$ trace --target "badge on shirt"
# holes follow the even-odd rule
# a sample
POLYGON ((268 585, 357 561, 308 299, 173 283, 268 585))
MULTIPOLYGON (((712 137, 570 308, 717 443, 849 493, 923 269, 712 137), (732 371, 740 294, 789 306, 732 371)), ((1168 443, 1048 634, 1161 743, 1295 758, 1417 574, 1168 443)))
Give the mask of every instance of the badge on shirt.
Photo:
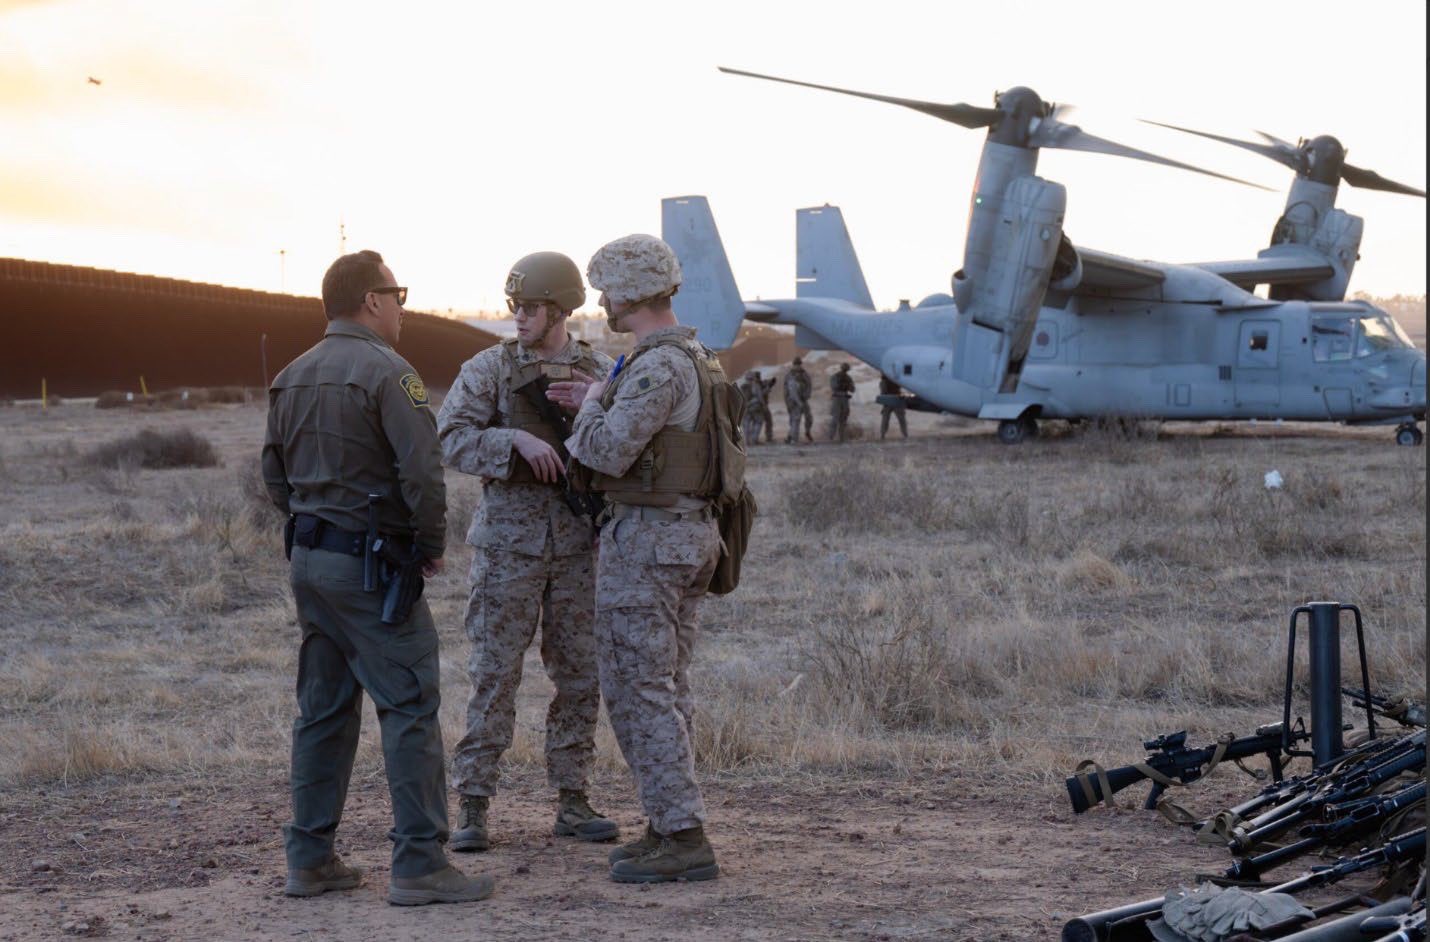
POLYGON ((415 409, 429 406, 429 397, 424 382, 416 373, 409 373, 402 376, 399 382, 415 409))

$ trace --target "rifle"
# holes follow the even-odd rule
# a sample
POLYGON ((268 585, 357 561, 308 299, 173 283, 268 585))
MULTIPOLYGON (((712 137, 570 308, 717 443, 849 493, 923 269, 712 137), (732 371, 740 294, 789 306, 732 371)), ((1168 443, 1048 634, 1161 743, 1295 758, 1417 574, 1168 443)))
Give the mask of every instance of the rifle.
MULTIPOLYGON (((1294 894, 1336 883, 1349 876, 1383 865, 1393 865, 1423 858, 1426 847, 1425 827, 1421 827, 1386 842, 1383 846, 1356 855, 1342 857, 1328 865, 1313 868, 1295 879, 1267 888, 1261 892, 1294 894)), ((1061 936, 1063 942, 1118 942, 1149 937, 1146 922, 1159 916, 1165 902, 1165 895, 1114 909, 1078 916, 1064 925, 1061 936)))
POLYGON ((1352 768, 1364 771, 1376 765, 1401 744, 1402 740, 1384 738, 1367 741, 1341 755, 1331 762, 1294 777, 1266 785, 1256 796, 1241 804, 1228 809, 1228 814, 1235 820, 1242 820, 1268 807, 1276 806, 1308 790, 1313 790, 1330 777, 1351 772, 1352 768))
POLYGON ((1414 702, 1405 697, 1388 698, 1371 694, 1360 688, 1342 687, 1342 693, 1351 699, 1353 705, 1359 708, 1372 708, 1376 714, 1395 720, 1403 726, 1427 727, 1425 704, 1414 702))
MULTIPOLYGON (((1236 738, 1228 734, 1214 744, 1198 748, 1187 748, 1185 730, 1156 737, 1143 743, 1150 754, 1141 762, 1105 771, 1092 760, 1085 760, 1065 783, 1074 813, 1082 813, 1099 801, 1111 802, 1111 795, 1143 779, 1151 779, 1153 784, 1143 807, 1149 809, 1156 808, 1158 800, 1169 785, 1186 785, 1203 777, 1224 760, 1238 760, 1257 755, 1266 755, 1271 765, 1273 777, 1277 782, 1283 778, 1282 755, 1284 736, 1281 722, 1259 727, 1253 736, 1236 738)), ((1299 720, 1290 732, 1289 741, 1291 745, 1310 737, 1299 720)))
MULTIPOLYGON (((563 467, 570 461, 564 443, 572 431, 572 419, 555 403, 546 397, 550 382, 546 376, 539 376, 514 391, 522 396, 538 413, 542 420, 557 437, 556 451, 563 467)), ((576 490, 569 475, 563 473, 561 482, 564 501, 575 516, 589 516, 593 524, 604 508, 604 501, 600 496, 590 491, 576 490)))

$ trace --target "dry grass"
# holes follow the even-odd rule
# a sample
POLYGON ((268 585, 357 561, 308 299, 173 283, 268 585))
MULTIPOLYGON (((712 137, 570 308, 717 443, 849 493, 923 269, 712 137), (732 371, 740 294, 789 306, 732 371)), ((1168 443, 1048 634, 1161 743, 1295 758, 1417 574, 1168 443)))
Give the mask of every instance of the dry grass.
MULTIPOLYGON (((1018 449, 997 445, 987 430, 910 415, 915 438, 905 444, 756 449, 750 477, 763 505, 739 592, 706 601, 694 679, 698 698, 697 755, 707 774, 819 775, 959 766, 1018 781, 1054 779, 1088 754, 1107 761, 1134 759, 1140 737, 1186 726, 1205 738, 1277 717, 1286 613, 1315 596, 1355 601, 1366 613, 1376 682, 1392 690, 1422 690, 1425 665, 1425 450, 1393 448, 1383 430, 1260 437, 1183 428, 1125 435, 1115 428, 1058 429, 1018 449), (1269 492, 1261 478, 1275 467, 1287 483, 1269 492)), ((0 789, 105 776, 219 774, 226 768, 285 765, 297 636, 281 553, 279 523, 256 469, 264 412, 259 406, 168 414, 166 431, 208 438, 219 466, 150 470, 141 459, 90 466, 91 441, 145 419, 78 407, 0 413, 0 723, 0 789)), ((470 552, 461 542, 480 493, 474 478, 449 474, 449 574, 428 588, 443 642, 443 722, 449 745, 459 737, 467 689, 462 619, 470 552)), ((548 685, 533 649, 521 695, 512 764, 538 766, 548 685)), ((603 767, 623 765, 603 719, 598 740, 603 767)), ((360 762, 380 764, 369 710, 360 762)), ((856 403, 856 417, 876 422, 877 407, 856 403)))

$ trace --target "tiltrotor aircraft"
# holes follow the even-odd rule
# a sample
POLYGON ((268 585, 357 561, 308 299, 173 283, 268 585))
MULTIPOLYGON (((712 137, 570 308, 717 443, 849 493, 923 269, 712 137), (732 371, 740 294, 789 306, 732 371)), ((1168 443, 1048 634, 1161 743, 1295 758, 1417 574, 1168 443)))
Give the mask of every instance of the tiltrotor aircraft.
POLYGON ((973 193, 962 266, 952 277, 952 294, 934 294, 893 311, 876 311, 838 207, 798 209, 796 219, 796 289, 794 298, 742 302, 707 200, 698 196, 665 199, 662 208, 663 235, 680 257, 686 280, 675 301, 680 321, 697 326, 704 343, 723 349, 734 342, 741 320, 796 325, 796 344, 809 349, 843 349, 915 393, 911 407, 997 420, 1000 440, 1012 444, 1036 433, 1038 419, 1137 417, 1189 420, 1276 419, 1396 425, 1396 442, 1419 445, 1426 406, 1426 358, 1387 313, 1365 302, 1344 300, 1362 232, 1362 220, 1334 207, 1339 181, 1423 197, 1425 193, 1344 163, 1344 150, 1334 138, 1319 137, 1296 146, 1268 137, 1267 144, 1216 138, 1265 154, 1297 171, 1270 246, 1253 259, 1187 265, 1140 261, 1073 245, 1063 231, 1066 188, 1034 174, 1040 148, 1068 148, 1135 158, 1205 173, 1211 172, 1107 141, 1059 120, 1059 110, 1025 87, 995 95, 994 108, 896 98, 726 69, 738 74, 897 104, 969 128, 988 128, 973 193), (1260 284, 1269 285, 1269 298, 1250 293, 1260 284))

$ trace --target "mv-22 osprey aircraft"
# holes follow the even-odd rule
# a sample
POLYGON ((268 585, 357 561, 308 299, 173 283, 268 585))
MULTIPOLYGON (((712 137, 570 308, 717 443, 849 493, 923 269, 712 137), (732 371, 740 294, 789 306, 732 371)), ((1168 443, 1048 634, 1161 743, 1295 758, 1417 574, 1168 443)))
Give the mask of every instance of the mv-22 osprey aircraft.
POLYGON ((1271 245, 1254 259, 1186 265, 1141 261, 1075 246, 1063 232, 1066 188, 1034 174, 1040 148, 1065 148, 1117 155, 1223 176, 1098 138, 1059 120, 1059 110, 1025 87, 997 94, 992 108, 889 97, 727 69, 722 71, 897 104, 969 128, 988 128, 974 189, 961 268, 952 277, 952 294, 935 294, 894 311, 876 312, 838 207, 829 206, 798 210, 796 298, 742 302, 707 201, 698 195, 663 200, 662 232, 681 260, 686 280, 675 300, 677 315, 714 348, 730 347, 743 320, 796 326, 796 343, 808 349, 845 349, 915 394, 911 407, 997 420, 999 439, 1013 445, 1036 433, 1038 420, 1125 417, 1191 420, 1276 419, 1395 425, 1398 444, 1419 445, 1426 406, 1426 358, 1387 313, 1365 302, 1344 300, 1362 234, 1362 220, 1334 207, 1339 181, 1423 197, 1425 193, 1347 164, 1340 143, 1326 136, 1294 146, 1270 137, 1267 144, 1216 138, 1262 153, 1297 170, 1271 245), (1259 284, 1270 285, 1269 298, 1250 293, 1259 284))

